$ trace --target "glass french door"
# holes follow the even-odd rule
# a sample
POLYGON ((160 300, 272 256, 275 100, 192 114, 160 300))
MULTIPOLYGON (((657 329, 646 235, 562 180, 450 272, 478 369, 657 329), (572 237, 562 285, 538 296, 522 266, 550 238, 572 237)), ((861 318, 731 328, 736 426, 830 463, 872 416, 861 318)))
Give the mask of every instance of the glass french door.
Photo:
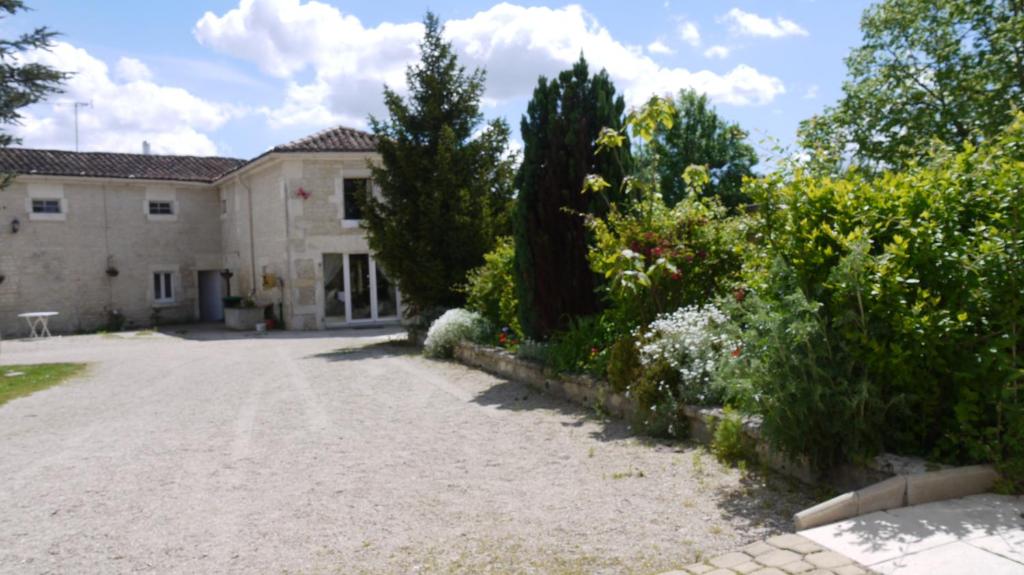
POLYGON ((400 304, 400 295, 394 283, 390 281, 376 265, 376 261, 368 254, 323 254, 323 261, 325 298, 325 317, 329 320, 349 322, 362 322, 397 318, 400 304))

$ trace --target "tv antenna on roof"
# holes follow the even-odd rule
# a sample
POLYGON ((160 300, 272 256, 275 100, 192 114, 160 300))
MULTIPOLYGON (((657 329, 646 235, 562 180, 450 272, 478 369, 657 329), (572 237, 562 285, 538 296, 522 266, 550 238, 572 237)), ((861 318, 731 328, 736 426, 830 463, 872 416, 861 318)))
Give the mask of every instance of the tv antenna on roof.
POLYGON ((73 106, 74 110, 75 143, 75 151, 79 152, 79 109, 87 107, 93 107, 92 101, 86 102, 73 101, 75 102, 59 102, 54 105, 69 105, 73 106))

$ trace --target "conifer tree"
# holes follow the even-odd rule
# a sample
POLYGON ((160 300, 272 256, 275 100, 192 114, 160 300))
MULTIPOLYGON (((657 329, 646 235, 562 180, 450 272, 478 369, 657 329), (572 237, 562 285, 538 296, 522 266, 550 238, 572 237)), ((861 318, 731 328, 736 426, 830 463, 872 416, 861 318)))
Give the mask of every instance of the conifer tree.
POLYGON ((525 154, 516 179, 518 193, 515 215, 515 262, 520 321, 526 336, 543 339, 566 327, 573 318, 589 315, 599 310, 598 282, 588 264, 588 231, 585 225, 585 216, 603 216, 614 201, 630 163, 629 148, 625 147, 596 154, 595 141, 602 128, 620 129, 625 105, 605 71, 591 77, 586 60, 582 57, 575 65, 551 81, 541 76, 521 123, 525 154), (583 193, 584 181, 589 174, 601 174, 610 185, 605 194, 583 193))
POLYGON ((404 98, 388 86, 383 93, 389 119, 369 119, 376 140, 382 164, 373 167, 373 177, 380 190, 380 198, 369 195, 364 199, 364 224, 376 259, 398 284, 411 314, 433 315, 440 309, 460 306, 465 296, 458 288, 464 282, 468 271, 484 263, 483 255, 494 248, 497 238, 508 233, 514 165, 507 153, 508 125, 498 118, 484 125, 479 103, 484 90, 485 71, 478 69, 468 73, 459 63, 450 43, 443 40, 443 27, 435 15, 429 12, 424 19, 425 29, 420 62, 407 68, 408 96, 404 98))
MULTIPOLYGON (((32 49, 48 49, 57 33, 44 27, 40 27, 12 39, 0 38, 0 125, 9 126, 18 123, 21 118, 20 109, 45 99, 48 95, 60 92, 60 84, 68 75, 50 67, 36 63, 25 63, 18 60, 23 53, 32 49)), ((28 9, 21 0, 0 0, 0 21, 28 9)), ((9 133, 0 131, 0 147, 6 147, 21 141, 9 133)), ((12 178, 8 175, 0 175, 0 188, 5 187, 12 178)))

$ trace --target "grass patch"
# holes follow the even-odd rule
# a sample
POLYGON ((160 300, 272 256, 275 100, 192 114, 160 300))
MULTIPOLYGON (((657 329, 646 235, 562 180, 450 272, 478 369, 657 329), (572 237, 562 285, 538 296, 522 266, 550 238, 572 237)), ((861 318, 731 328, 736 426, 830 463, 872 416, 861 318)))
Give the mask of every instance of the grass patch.
POLYGON ((0 405, 16 398, 29 395, 37 391, 59 384, 68 379, 83 372, 87 364, 75 363, 53 363, 49 364, 0 366, 0 405))

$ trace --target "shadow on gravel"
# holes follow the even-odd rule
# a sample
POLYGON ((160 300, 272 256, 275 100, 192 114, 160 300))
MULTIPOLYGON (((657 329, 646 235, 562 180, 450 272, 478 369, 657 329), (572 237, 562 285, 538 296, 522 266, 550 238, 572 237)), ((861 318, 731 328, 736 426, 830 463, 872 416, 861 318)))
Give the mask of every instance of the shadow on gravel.
POLYGON ((307 358, 315 358, 322 359, 332 362, 343 362, 392 357, 415 355, 419 353, 419 348, 413 344, 400 340, 389 340, 356 347, 345 347, 330 351, 307 356, 307 358))
POLYGON ((404 335, 404 330, 396 326, 372 326, 350 327, 341 329, 304 331, 274 330, 258 333, 254 330, 236 331, 227 329, 223 323, 196 323, 177 325, 162 325, 157 330, 160 334, 182 339, 196 341, 214 341, 259 339, 282 340, 294 340, 335 338, 341 341, 374 337, 404 335))
POLYGON ((575 419, 561 424, 567 427, 581 427, 588 422, 597 423, 601 429, 590 433, 592 437, 601 441, 618 441, 635 436, 625 422, 603 417, 589 409, 559 398, 548 395, 525 384, 499 378, 499 382, 477 395, 472 401, 482 406, 493 407, 504 410, 515 411, 543 410, 555 412, 575 419))
POLYGON ((786 477, 767 469, 759 469, 744 474, 738 486, 721 490, 716 494, 718 507, 722 510, 722 514, 732 522, 742 522, 752 527, 765 528, 779 532, 792 532, 794 528, 792 518, 795 513, 816 503, 816 499, 812 493, 813 489, 803 485, 794 479, 786 477))

